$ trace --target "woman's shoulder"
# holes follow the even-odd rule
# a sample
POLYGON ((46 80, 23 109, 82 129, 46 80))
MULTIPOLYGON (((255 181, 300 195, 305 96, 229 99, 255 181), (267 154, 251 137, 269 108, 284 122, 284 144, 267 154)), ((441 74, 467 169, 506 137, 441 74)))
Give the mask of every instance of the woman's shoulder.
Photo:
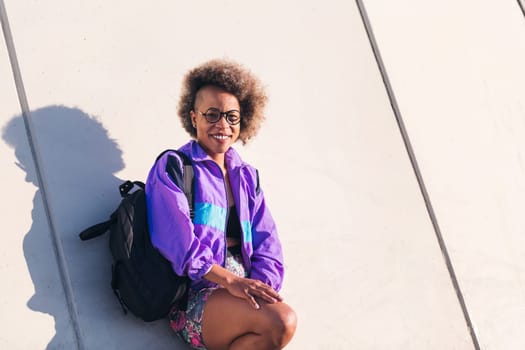
POLYGON ((187 165, 191 165, 192 163, 188 154, 184 149, 185 145, 178 149, 168 149, 164 150, 158 154, 155 160, 154 164, 150 173, 150 178, 152 173, 157 174, 157 176, 164 176, 160 174, 167 174, 175 184, 181 184, 183 180, 184 166, 187 165))
POLYGON ((156 156, 155 161, 155 165, 163 164, 167 163, 170 159, 174 159, 178 162, 180 162, 182 168, 182 163, 186 162, 187 160, 191 160, 191 141, 177 149, 173 148, 166 149, 161 152, 156 156))
POLYGON ((248 163, 243 161, 239 166, 238 169, 241 178, 248 182, 250 188, 254 190, 257 195, 260 191, 260 187, 259 172, 257 168, 252 165, 248 163))

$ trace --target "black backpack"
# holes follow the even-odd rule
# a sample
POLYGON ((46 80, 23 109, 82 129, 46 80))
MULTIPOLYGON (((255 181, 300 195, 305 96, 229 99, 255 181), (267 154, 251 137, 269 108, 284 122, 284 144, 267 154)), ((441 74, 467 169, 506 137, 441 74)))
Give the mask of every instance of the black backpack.
MULTIPOLYGON (((166 316, 174 302, 185 302, 189 285, 189 279, 175 274, 170 264, 151 243, 147 221, 147 212, 144 183, 127 181, 118 187, 122 198, 118 207, 111 215, 109 220, 92 226, 81 232, 79 236, 81 240, 88 240, 101 235, 109 230, 110 236, 109 240, 110 250, 113 258, 111 286, 125 313, 129 310, 136 316, 147 322, 157 320, 166 316), (136 186, 137 190, 130 192, 136 186)), ((193 220, 193 170, 190 159, 180 151, 175 151, 180 157, 184 163, 183 180, 183 188, 189 204, 191 217, 193 220)), ((168 150, 158 155, 157 160, 164 154, 168 150)))

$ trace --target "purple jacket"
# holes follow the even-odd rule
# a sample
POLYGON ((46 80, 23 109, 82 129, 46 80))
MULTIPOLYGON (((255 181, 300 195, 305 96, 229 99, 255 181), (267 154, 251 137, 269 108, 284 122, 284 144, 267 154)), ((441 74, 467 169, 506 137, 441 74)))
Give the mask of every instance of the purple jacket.
MULTIPOLYGON (((146 196, 148 212, 148 224, 153 245, 170 261, 175 272, 179 275, 188 276, 192 281, 192 288, 198 289, 215 285, 203 278, 213 264, 224 266, 226 249, 227 197, 222 171, 216 163, 210 158, 196 141, 191 141, 179 149, 192 160, 195 178, 194 195, 195 216, 192 223, 189 214, 189 207, 183 191, 175 184, 182 184, 183 165, 176 152, 167 152, 156 162, 150 171, 146 184, 146 196)), ((263 194, 259 187, 257 170, 244 162, 232 147, 225 154, 226 165, 231 184, 232 193, 242 229, 242 254, 244 266, 251 278, 265 282, 279 292, 284 274, 282 250, 274 221, 265 203, 263 194)))

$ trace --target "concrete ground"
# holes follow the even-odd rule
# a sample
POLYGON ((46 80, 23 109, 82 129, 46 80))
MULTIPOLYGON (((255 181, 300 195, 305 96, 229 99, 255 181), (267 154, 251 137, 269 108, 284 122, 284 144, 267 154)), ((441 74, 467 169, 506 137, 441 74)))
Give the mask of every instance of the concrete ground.
POLYGON ((211 58, 227 57, 245 64, 263 80, 270 95, 266 121, 257 138, 248 145, 235 147, 247 161, 257 167, 284 246, 287 271, 283 294, 299 315, 298 331, 287 349, 441 349, 525 349, 525 290, 525 98, 525 14, 522 0, 358 1, 167 1, 52 1, 0 0, 0 15, 5 40, 0 45, 0 164, 5 200, 0 202, 4 235, 0 250, 0 349, 187 349, 170 331, 165 320, 148 324, 123 314, 109 287, 110 269, 106 237, 82 243, 76 235, 87 226, 105 219, 119 201, 118 184, 125 179, 144 179, 156 155, 165 148, 178 147, 188 140, 175 115, 182 76, 187 70, 211 58))

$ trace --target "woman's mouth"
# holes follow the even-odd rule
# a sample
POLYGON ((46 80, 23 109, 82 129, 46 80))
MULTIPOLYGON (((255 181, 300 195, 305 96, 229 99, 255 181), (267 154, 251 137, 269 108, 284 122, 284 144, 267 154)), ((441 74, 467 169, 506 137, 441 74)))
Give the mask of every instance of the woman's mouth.
POLYGON ((211 134, 213 135, 209 135, 213 138, 217 140, 226 140, 232 137, 231 136, 231 135, 214 134, 211 134))

